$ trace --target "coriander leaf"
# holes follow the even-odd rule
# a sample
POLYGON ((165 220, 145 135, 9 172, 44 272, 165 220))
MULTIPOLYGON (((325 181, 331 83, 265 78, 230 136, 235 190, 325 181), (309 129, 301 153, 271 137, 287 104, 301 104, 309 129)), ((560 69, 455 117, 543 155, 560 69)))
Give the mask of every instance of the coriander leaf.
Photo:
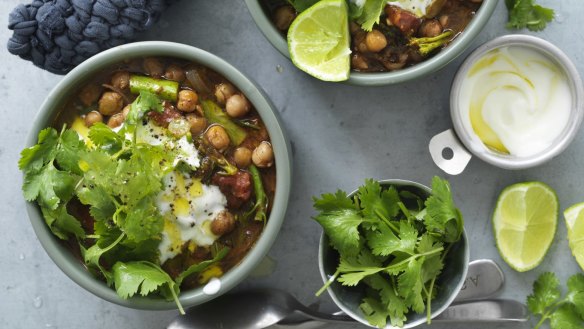
POLYGON ((295 10, 299 13, 307 9, 316 3, 320 1, 321 0, 288 0, 289 3, 293 6, 295 10))
POLYGON ((379 295, 389 317, 392 326, 402 327, 405 321, 407 320, 406 315, 408 313, 408 309, 403 300, 398 295, 391 281, 378 274, 374 274, 364 279, 364 282, 375 290, 379 291, 379 295))
POLYGON ((99 266, 99 260, 101 256, 105 253, 109 251, 113 248, 126 236, 123 232, 114 242, 104 247, 100 247, 100 242, 103 242, 98 239, 94 245, 89 248, 85 250, 83 257, 86 264, 90 265, 99 266))
POLYGON ((97 123, 92 125, 89 131, 89 137, 93 144, 100 148, 102 150, 109 154, 114 154, 118 152, 122 149, 123 143, 122 137, 115 132, 109 127, 102 123, 97 123))
POLYGON ((130 110, 128 114, 126 119, 126 123, 133 125, 137 124, 144 116, 148 112, 152 110, 159 112, 163 112, 164 108, 161 99, 155 94, 147 91, 141 90, 139 95, 131 105, 130 110))
MULTIPOLYGON (((438 276, 442 271, 444 264, 442 259, 441 254, 433 254, 428 256, 427 255, 423 264, 421 274, 422 272, 422 282, 425 283, 430 281, 438 276)), ((417 248, 417 252, 421 254, 423 253, 427 253, 435 249, 443 246, 441 242, 436 241, 432 236, 426 233, 421 237, 417 248)))
POLYGON ((56 209, 63 199, 65 202, 71 198, 74 188, 79 179, 69 173, 57 170, 51 162, 37 172, 29 172, 25 174, 23 188, 25 199, 29 201, 37 200, 38 204, 42 207, 50 209, 56 209))
POLYGON ((398 291, 399 295, 405 298, 406 305, 410 305, 411 309, 418 313, 423 312, 425 307, 422 293, 423 285, 421 272, 425 257, 421 257, 419 258, 410 260, 407 270, 398 277, 398 291))
POLYGON ((340 254, 349 256, 358 254, 361 242, 358 227, 364 220, 356 208, 343 208, 343 209, 323 211, 314 218, 323 228, 325 234, 329 237, 331 244, 340 254))
POLYGON ((133 206, 140 202, 147 196, 157 194, 162 188, 162 175, 153 164, 146 154, 141 152, 134 152, 129 161, 119 161, 116 174, 118 178, 114 184, 116 193, 120 198, 123 203, 133 206))
POLYGON ((230 250, 229 248, 225 247, 220 251, 216 254, 214 258, 209 260, 203 261, 199 263, 191 265, 191 266, 181 273, 179 275, 175 280, 178 286, 180 286, 184 279, 191 275, 195 273, 199 273, 204 270, 211 265, 218 262, 226 256, 230 250))
POLYGON ((361 26, 362 29, 366 31, 371 31, 375 24, 379 23, 380 17, 386 4, 387 0, 366 0, 361 10, 354 7, 351 9, 352 15, 359 15, 358 17, 352 16, 361 26))
POLYGON ((58 132, 53 128, 47 128, 39 132, 37 145, 24 149, 21 153, 21 157, 18 163, 19 169, 26 173, 31 172, 38 171, 47 163, 54 160, 58 141, 58 132))
POLYGON ((90 213, 94 220, 99 221, 103 221, 111 219, 116 211, 117 208, 111 195, 101 186, 89 186, 83 185, 77 192, 77 196, 82 204, 90 206, 90 213))
POLYGON ((385 328, 386 324, 387 318, 389 314, 385 306, 377 300, 373 298, 364 298, 360 306, 360 307, 364 314, 366 320, 373 326, 380 328, 385 328))
POLYGON ((463 230, 463 219, 459 209, 454 204, 450 190, 449 184, 447 181, 435 176, 432 181, 432 195, 426 199, 425 203, 427 212, 425 217, 425 221, 428 231, 438 233, 444 235, 444 242, 455 242, 459 240, 463 230))
POLYGON ((159 266, 149 262, 141 261, 124 263, 120 262, 115 263, 112 269, 114 276, 114 282, 117 293, 121 298, 126 299, 135 295, 138 293, 143 296, 145 296, 156 290, 163 285, 176 285, 167 273, 162 270, 159 266))
POLYGON ((567 283, 568 289, 568 296, 565 298, 568 300, 574 305, 575 309, 583 320, 584 318, 584 274, 579 273, 574 275, 569 278, 567 283))
POLYGON ((382 220, 389 221, 397 215, 399 211, 399 207, 397 203, 400 201, 397 191, 393 186, 382 191, 380 183, 372 179, 367 179, 364 185, 359 188, 357 193, 363 212, 367 217, 378 218, 382 220))
POLYGON ((356 257, 341 257, 339 267, 338 265, 337 271, 343 274, 339 277, 338 281, 347 286, 355 286, 366 277, 384 270, 381 263, 367 248, 363 248, 356 257))
POLYGON ((314 208, 322 212, 340 209, 346 208, 349 209, 359 209, 347 195, 344 191, 339 190, 334 194, 329 193, 321 195, 320 199, 313 197, 313 204, 314 208))
POLYGON ((554 10, 537 5, 534 5, 531 12, 529 16, 529 20, 527 23, 527 28, 531 31, 540 31, 544 29, 547 25, 547 23, 551 22, 554 18, 555 13, 554 10))
POLYGON ((583 328, 582 320, 574 308, 572 304, 564 304, 557 309, 550 317, 550 327, 553 329, 579 329, 583 328))
POLYGON ((66 240, 68 239, 70 234, 78 238, 82 238, 85 236, 85 232, 82 227, 79 221, 74 217, 69 214, 64 206, 60 206, 55 209, 50 209, 41 207, 42 214, 48 227, 51 229, 52 233, 61 239, 66 240))
POLYGON ((539 314, 543 315, 548 307, 552 306, 554 302, 560 298, 559 281, 554 273, 546 272, 539 276, 539 278, 533 283, 533 293, 527 297, 527 305, 529 310, 534 314, 539 314))
POLYGON ((140 202, 130 209, 126 208, 127 212, 127 215, 120 224, 122 231, 126 233, 129 239, 138 242, 159 236, 163 229, 164 223, 163 218, 155 204, 155 197, 153 196, 147 198, 143 198, 140 202))
POLYGON ((366 232, 367 243, 374 255, 387 256, 397 251, 403 252, 412 255, 417 242, 417 230, 410 224, 406 221, 401 221, 400 224, 399 238, 394 234, 390 228, 385 225, 380 225, 378 231, 370 231, 366 232))
POLYGON ((58 165, 62 170, 74 173, 78 175, 82 174, 79 164, 80 154, 86 151, 86 145, 79 137, 78 133, 73 130, 70 129, 63 131, 60 137, 60 141, 57 153, 56 154, 56 161, 58 165))

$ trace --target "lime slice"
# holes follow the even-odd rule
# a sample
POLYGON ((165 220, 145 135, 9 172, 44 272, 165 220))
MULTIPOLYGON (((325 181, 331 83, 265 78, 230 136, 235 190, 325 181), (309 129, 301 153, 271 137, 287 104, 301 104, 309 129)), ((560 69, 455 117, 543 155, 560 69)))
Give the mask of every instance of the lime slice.
POLYGON ((323 0, 304 11, 293 21, 288 32, 288 46, 292 62, 299 68, 309 74, 321 80, 328 81, 342 81, 348 79, 350 70, 350 38, 348 24, 348 8, 345 0, 323 0))
POLYGON ((572 206, 564 211, 564 215, 568 232, 568 237, 569 245, 576 260, 582 269, 584 269, 584 202, 572 206))
POLYGON ((493 217, 493 223, 496 242, 500 254, 510 267, 520 272, 528 271, 541 263, 554 237, 557 225, 558 207, 558 199, 553 189, 541 182, 527 182, 511 185, 502 191, 497 202, 493 217))

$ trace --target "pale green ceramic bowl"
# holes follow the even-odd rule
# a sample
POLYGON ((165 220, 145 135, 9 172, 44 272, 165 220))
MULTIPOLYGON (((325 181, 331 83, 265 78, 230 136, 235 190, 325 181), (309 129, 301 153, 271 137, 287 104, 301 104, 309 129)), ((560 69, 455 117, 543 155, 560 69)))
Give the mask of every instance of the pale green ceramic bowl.
MULTIPOLYGON (((211 293, 203 287, 181 292, 179 299, 184 307, 188 307, 203 303, 224 293, 240 283, 262 260, 276 239, 284 218, 290 193, 291 169, 290 147, 276 110, 260 89, 248 78, 231 65, 220 58, 205 51, 190 46, 174 43, 152 41, 127 44, 103 52, 87 60, 66 75, 49 94, 39 110, 27 139, 26 148, 36 144, 39 131, 52 125, 64 103, 85 81, 111 65, 131 58, 149 56, 162 56, 179 58, 198 63, 212 69, 225 77, 244 93, 257 110, 267 127, 273 144, 277 169, 276 180, 276 191, 272 211, 262 234, 256 244, 240 263, 220 278, 220 289, 211 293)), ((91 275, 80 261, 51 232, 45 223, 40 210, 35 203, 27 203, 26 208, 35 233, 45 250, 59 268, 76 283, 97 296, 114 303, 132 308, 160 310, 177 308, 175 304, 156 297, 149 298, 137 297, 125 300, 120 298, 113 289, 91 275)))
MULTIPOLYGON (((434 318, 444 311, 453 301, 463 286, 467 273, 470 256, 468 240, 464 230, 461 239, 453 245, 445 259, 445 266, 437 281, 439 288, 438 295, 431 301, 431 317, 434 318)), ((352 287, 343 286, 337 280, 327 288, 328 293, 339 308, 354 319, 366 325, 370 326, 359 306, 365 294, 364 286, 359 285, 352 287)), ((322 233, 319 245, 319 267, 322 280, 326 282, 333 276, 339 263, 339 253, 330 246, 328 237, 322 233)), ((406 190, 426 199, 431 194, 431 189, 419 183, 405 180, 390 179, 380 181, 382 186, 395 186, 399 191, 406 190)), ((411 328, 426 323, 426 313, 418 314, 410 312, 403 328, 411 328)), ((399 329, 388 324, 384 329, 399 329)), ((356 190, 349 195, 352 196, 358 191, 356 190)))
MULTIPOLYGON (((483 4, 462 34, 457 37, 450 45, 428 60, 405 69, 389 72, 381 72, 365 73, 352 71, 347 82, 350 84, 368 86, 374 86, 395 84, 416 79, 427 75, 440 69, 449 63, 462 53, 474 41, 488 21, 492 14, 497 4, 498 0, 483 0, 483 4)), ((262 0, 244 0, 256 24, 272 45, 285 56, 289 57, 288 47, 286 39, 273 24, 266 9, 262 4, 262 0)))

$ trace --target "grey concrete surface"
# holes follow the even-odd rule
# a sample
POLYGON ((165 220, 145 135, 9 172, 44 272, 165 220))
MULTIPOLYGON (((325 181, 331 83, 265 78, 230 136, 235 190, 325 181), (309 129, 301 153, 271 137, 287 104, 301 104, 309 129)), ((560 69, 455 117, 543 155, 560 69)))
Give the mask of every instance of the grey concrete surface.
MULTIPOLYGON (((431 137, 451 126, 448 108, 449 86, 464 55, 437 73, 416 81, 396 86, 365 88, 318 81, 301 72, 272 47, 256 27, 242 1, 181 0, 165 12, 160 22, 147 33, 140 36, 140 40, 167 40, 196 46, 224 58, 263 87, 281 114, 294 148, 294 178, 287 217, 278 239, 269 254, 275 265, 272 274, 253 276, 241 285, 276 287, 290 291, 305 304, 317 302, 314 292, 322 286, 317 267, 317 246, 320 229, 311 219, 314 214, 310 197, 338 189, 352 190, 367 178, 402 178, 429 184, 433 175, 445 175, 431 161, 427 145, 431 137)), ((0 171, 1 175, 0 202, 0 328, 88 328, 163 328, 176 315, 177 311, 153 312, 124 308, 99 299, 76 285, 53 264, 38 242, 26 215, 20 188, 22 180, 16 164, 32 120, 47 93, 62 77, 41 70, 7 52, 4 46, 11 33, 6 27, 8 14, 13 7, 24 0, 1 0, 0 5, 4 26, 0 31, 0 91, 2 98, 0 128, 0 171)), ((536 168, 518 171, 502 170, 474 158, 462 175, 449 177, 456 201, 465 216, 471 247, 471 259, 490 258, 499 263, 505 273, 507 282, 501 297, 522 300, 530 293, 533 280, 543 271, 555 271, 563 281, 570 275, 581 271, 568 249, 565 224, 560 217, 555 240, 544 261, 538 268, 526 273, 516 273, 502 261, 495 247, 490 218, 498 193, 507 185, 522 181, 541 180, 556 189, 562 211, 572 204, 584 201, 584 179, 582 161, 584 157, 584 135, 580 132, 569 148, 554 160, 536 168)), ((555 7, 559 17, 545 31, 536 34, 563 49, 583 74, 584 39, 581 24, 584 7, 580 0, 539 0, 541 4, 555 7)), ((501 0, 494 15, 471 48, 500 35, 512 33, 504 27, 507 13, 501 0)), ((501 325, 468 323, 457 325, 431 325, 433 329, 459 328, 529 328, 533 325, 501 325)), ((321 298, 322 309, 334 311, 334 306, 326 296, 321 298)), ((359 324, 324 328, 363 328, 359 324)))

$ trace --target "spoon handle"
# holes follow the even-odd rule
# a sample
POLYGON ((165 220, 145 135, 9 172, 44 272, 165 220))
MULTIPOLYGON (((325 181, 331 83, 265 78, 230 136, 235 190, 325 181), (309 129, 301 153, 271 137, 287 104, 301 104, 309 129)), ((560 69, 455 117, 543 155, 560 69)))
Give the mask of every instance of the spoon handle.
MULTIPOLYGON (((430 323, 475 322, 504 323, 518 323, 527 321, 528 312, 525 305, 517 301, 505 299, 488 300, 465 302, 450 306, 442 313, 433 319, 430 323)), ((287 322, 284 320, 275 325, 276 328, 287 329, 314 329, 319 328, 328 323, 326 322, 305 319, 299 320, 292 322, 287 322)), ((342 311, 333 314, 338 315, 344 314, 342 311)))
MULTIPOLYGON (((500 291, 504 283, 504 277, 502 272, 498 265, 493 261, 488 259, 481 259, 470 262, 466 279, 463 287, 454 300, 455 303, 463 301, 482 299, 487 298, 500 291)), ((315 328, 322 325, 325 322, 345 323, 355 321, 351 318, 342 312, 331 314, 322 313, 314 310, 303 305, 297 305, 298 311, 278 322, 281 327, 308 328, 315 328)), ((468 310, 461 306, 452 311, 453 313, 448 318, 448 321, 455 321, 455 317, 462 318, 462 315, 455 316, 455 314, 467 312, 468 310)))
POLYGON ((528 314, 526 305, 515 300, 501 299, 494 299, 492 300, 484 300, 480 301, 466 302, 449 306, 446 310, 433 319, 432 322, 526 322, 528 314))

